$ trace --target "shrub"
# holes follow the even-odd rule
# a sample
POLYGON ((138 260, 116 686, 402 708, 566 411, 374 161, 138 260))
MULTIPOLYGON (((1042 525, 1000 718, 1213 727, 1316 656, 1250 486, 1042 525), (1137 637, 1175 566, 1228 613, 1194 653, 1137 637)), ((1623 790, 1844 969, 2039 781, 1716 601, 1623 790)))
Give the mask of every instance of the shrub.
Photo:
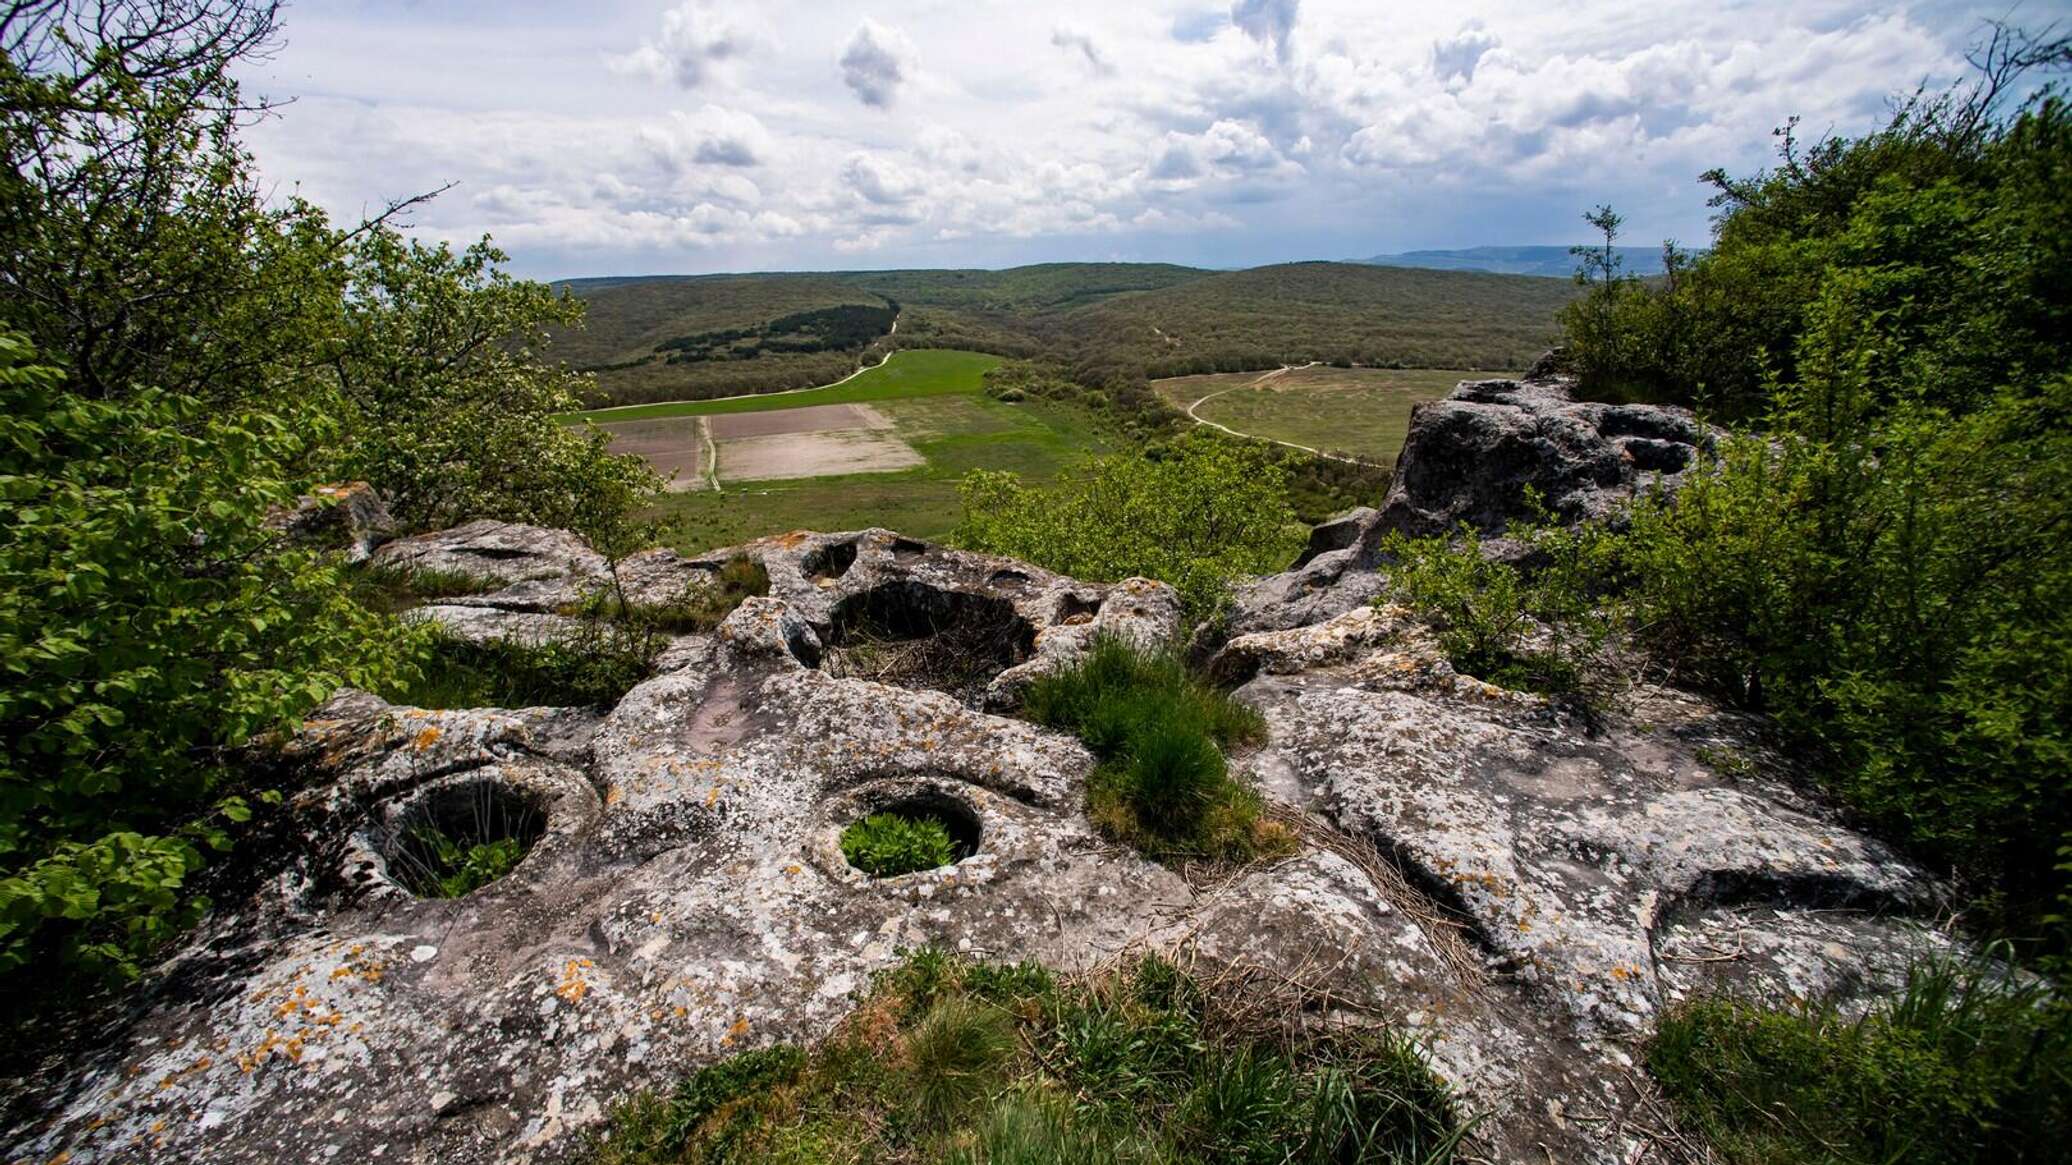
POLYGON ((1023 714, 1039 724, 1075 731, 1102 762, 1089 782, 1090 813, 1105 830, 1155 856, 1239 859, 1280 852, 1291 842, 1284 829, 1261 820, 1258 796, 1231 779, 1220 745, 1258 742, 1266 730, 1259 714, 1192 675, 1171 651, 1147 651, 1116 637, 1101 637, 1076 665, 1038 677, 1023 696, 1023 714))
POLYGON ((1092 459, 1063 474, 1052 488, 1031 488, 1011 473, 979 470, 966 475, 959 487, 965 515, 956 538, 969 548, 1017 557, 1078 578, 1109 582, 1137 575, 1165 581, 1179 590, 1191 618, 1209 618, 1227 602, 1227 584, 1238 575, 1282 570, 1300 549, 1304 535, 1289 504, 1284 472, 1264 447, 1193 433, 1172 443, 1161 459, 1127 453, 1092 459))
POLYGON ((1603 651, 1621 624, 1621 609, 1607 591, 1616 578, 1621 541, 1601 525, 1566 528, 1543 522, 1513 524, 1506 537, 1524 544, 1530 568, 1490 558, 1478 533, 1463 524, 1457 539, 1411 539, 1392 533, 1381 548, 1389 559, 1390 595, 1434 621, 1440 646, 1452 664, 1462 672, 1502 686, 1554 695, 1592 707, 1604 702, 1609 675, 1601 665, 1603 651))
POLYGON ((502 877, 516 867, 526 851, 518 838, 506 837, 469 844, 451 837, 431 826, 419 826, 410 836, 418 851, 428 856, 427 868, 418 880, 418 893, 428 897, 460 898, 502 877))
POLYGON ((237 786, 232 753, 259 733, 286 728, 342 684, 377 687, 403 671, 416 637, 353 602, 336 563, 284 545, 262 525, 267 509, 296 497, 295 469, 323 430, 318 420, 220 409, 145 389, 113 401, 88 399, 14 337, 0 336, 0 491, 8 510, 0 535, 0 785, 0 972, 48 958, 95 975, 125 976, 203 906, 185 887, 208 849, 227 842, 215 806, 237 786))
POLYGON ((2072 1120, 2072 1009, 2037 983, 2022 984, 1986 964, 1935 963, 1914 968, 1903 994, 1853 1021, 1823 1007, 1779 1012, 1727 999, 1702 999, 1666 1017, 1646 1059, 1685 1119, 1704 1131, 1728 1160, 1748 1163, 1863 1165, 1901 1160, 1932 1165, 2058 1159, 2062 1132, 2072 1120))
POLYGON ((844 856, 852 865, 873 877, 888 877, 950 865, 955 859, 955 848, 948 830, 940 820, 930 817, 915 818, 889 812, 870 815, 845 827, 839 842, 844 856))

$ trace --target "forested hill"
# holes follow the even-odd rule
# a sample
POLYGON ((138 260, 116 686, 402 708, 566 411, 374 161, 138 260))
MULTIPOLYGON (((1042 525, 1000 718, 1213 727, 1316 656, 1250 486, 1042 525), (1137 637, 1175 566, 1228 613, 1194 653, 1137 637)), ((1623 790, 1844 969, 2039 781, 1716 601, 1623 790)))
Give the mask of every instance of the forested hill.
MULTIPOLYGON (((1426 249, 1373 256, 1360 262, 1374 265, 1497 273, 1572 279, 1577 268, 1577 259, 1568 246, 1477 246, 1460 249, 1426 249)), ((1626 273, 1643 276, 1659 275, 1664 271, 1660 248, 1622 245, 1614 250, 1626 273)))
POLYGON ((1061 263, 1000 270, 921 270, 585 279, 561 284, 587 302, 588 325, 561 337, 556 352, 569 365, 598 373, 600 402, 625 403, 787 389, 839 379, 874 345, 968 348, 1021 357, 1046 356, 1069 365, 1084 379, 1102 381, 1319 361, 1421 367, 1518 368, 1531 361, 1554 337, 1556 311, 1576 293, 1571 285, 1542 279, 1463 272, 1418 271, 1336 263, 1299 263, 1230 272, 1157 264, 1061 263))

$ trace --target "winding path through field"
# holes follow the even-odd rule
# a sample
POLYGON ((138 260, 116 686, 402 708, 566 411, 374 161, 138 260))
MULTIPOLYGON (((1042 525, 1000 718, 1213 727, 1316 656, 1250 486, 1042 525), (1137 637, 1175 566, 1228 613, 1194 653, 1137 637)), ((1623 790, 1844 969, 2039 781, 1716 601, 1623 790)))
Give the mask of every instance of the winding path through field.
POLYGON ((1264 441, 1306 452, 1318 457, 1343 463, 1368 466, 1379 464, 1352 457, 1329 453, 1309 446, 1269 437, 1241 432, 1219 423, 1200 417, 1196 411, 1201 405, 1214 398, 1233 391, 1255 389, 1296 369, 1318 366, 1321 362, 1313 361, 1301 366, 1287 365, 1264 374, 1253 381, 1212 392, 1196 400, 1186 408, 1186 416, 1197 424, 1207 426, 1241 438, 1264 441))

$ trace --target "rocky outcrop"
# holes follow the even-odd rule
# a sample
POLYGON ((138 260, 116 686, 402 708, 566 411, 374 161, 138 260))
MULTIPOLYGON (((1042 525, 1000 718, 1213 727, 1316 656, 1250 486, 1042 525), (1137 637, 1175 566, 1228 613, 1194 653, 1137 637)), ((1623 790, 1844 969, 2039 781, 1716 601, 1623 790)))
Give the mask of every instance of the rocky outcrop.
POLYGON ((1526 496, 1535 490, 1552 516, 1565 521, 1615 519, 1620 506, 1643 491, 1674 491, 1710 436, 1681 408, 1576 402, 1550 353, 1522 380, 1463 381, 1447 399, 1417 405, 1382 508, 1356 508, 1315 528, 1304 551, 1286 572, 1241 582, 1233 588, 1233 602, 1221 633, 1228 638, 1319 624, 1365 606, 1387 591, 1380 544, 1393 532, 1413 537, 1451 536, 1465 523, 1486 538, 1485 553, 1507 556, 1522 549, 1502 537, 1510 522, 1535 516, 1526 496))
MULTIPOLYGON (((1928 926, 1935 886, 1785 780, 1752 723, 1673 692, 1645 692, 1589 733, 1545 701, 1455 673, 1406 611, 1363 605, 1320 621, 1299 590, 1216 653, 1211 670, 1266 716, 1270 739, 1238 764, 1302 840, 1297 856, 1201 887, 1100 838, 1082 810, 1092 758, 1075 739, 1002 715, 1030 676, 1070 660, 1102 631, 1162 643, 1179 625, 1173 592, 1142 580, 1103 586, 875 531, 787 535, 701 556, 646 555, 644 586, 697 585, 732 556, 762 562, 771 592, 743 603, 711 634, 681 636, 614 709, 420 710, 346 693, 311 718, 283 758, 300 772, 295 838, 257 895, 228 903, 91 1047, 67 1049, 11 1108, 37 1115, 0 1136, 5 1160, 274 1162, 279 1160, 560 1161, 578 1159, 613 1099, 745 1048, 823 1035, 899 950, 932 943, 975 956, 1083 967, 1132 947, 1189 947, 1199 966, 1302 996, 1313 1023, 1388 1024, 1414 1033, 1475 1113, 1484 1158, 1625 1162, 1641 1144, 1625 1123, 1652 1099, 1634 1058, 1666 1004, 1715 989, 1767 1000, 1868 997, 1894 984, 1910 958, 1949 943, 1928 926), (836 840, 848 821, 893 806, 923 807, 949 820, 966 856, 941 869, 875 880, 846 864, 836 840), (511 873, 459 898, 427 897, 416 826, 487 822, 526 848, 511 873), (872 656, 940 660, 930 636, 955 648, 951 680, 921 667, 858 679, 856 646, 868 637, 872 656)), ((571 535, 478 524, 383 551, 393 563, 479 572, 506 585, 427 616, 482 631, 555 617, 541 602, 597 584, 602 563, 571 535)), ((1355 553, 1378 518, 1371 511, 1319 536, 1302 572, 1355 553)))
POLYGON ((1536 490, 1552 516, 1570 522, 1605 518, 1638 491, 1673 487, 1709 438, 1687 410, 1675 407, 1577 402, 1570 397, 1571 381, 1553 378, 1462 382, 1448 398, 1416 406, 1381 515, 1380 529, 1419 536, 1452 534, 1463 522, 1486 535, 1500 535, 1510 521, 1531 517, 1526 490, 1536 490))
POLYGON ((317 486, 310 495, 299 499, 294 507, 280 509, 267 515, 264 525, 300 543, 343 552, 347 562, 359 563, 368 559, 375 549, 396 536, 397 526, 380 494, 366 481, 317 486))

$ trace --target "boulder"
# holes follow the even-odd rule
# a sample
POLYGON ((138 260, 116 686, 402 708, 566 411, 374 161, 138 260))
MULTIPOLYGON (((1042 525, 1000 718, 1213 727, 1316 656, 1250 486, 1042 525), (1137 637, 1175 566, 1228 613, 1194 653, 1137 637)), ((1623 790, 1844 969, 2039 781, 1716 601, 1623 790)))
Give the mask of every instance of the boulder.
POLYGON ((1572 400, 1572 381, 1547 379, 1465 381, 1446 399, 1417 405, 1381 513, 1380 530, 1416 536, 1448 535, 1464 523, 1485 535, 1500 536, 1510 521, 1533 516, 1525 495, 1535 489, 1554 518, 1570 522, 1605 518, 1639 491, 1674 488, 1710 438, 1687 410, 1670 406, 1618 405, 1572 400))
MULTIPOLYGON (((1750 721, 1673 692, 1642 691, 1587 732, 1546 701, 1455 673, 1407 612, 1362 606, 1317 623, 1235 636, 1211 663, 1268 722, 1266 745, 1235 761, 1301 843, 1294 857, 1194 882, 1102 838, 1083 812, 1093 758, 1074 737, 1001 715, 1027 677, 1068 662, 1101 632, 1162 644, 1177 631, 1177 599, 1159 583, 1095 584, 875 531, 788 535, 698 557, 653 557, 656 576, 694 577, 739 554, 761 561, 772 584, 709 634, 684 635, 607 714, 573 708, 418 710, 347 692, 311 716, 280 757, 293 776, 292 825, 249 896, 229 900, 88 1044, 49 1049, 49 1071, 9 1084, 0 1160, 564 1162, 583 1160, 613 1101, 748 1048, 823 1036, 900 951, 932 943, 967 955, 1084 970, 1133 949, 1169 949, 1205 972, 1291 1002, 1292 1022, 1390 1026, 1413 1034, 1480 1123, 1473 1151, 1482 1159, 1623 1163, 1643 1149, 1632 1124, 1657 1101, 1633 1062, 1666 1005, 1711 990, 1775 1002, 1831 993, 1857 1005, 1896 984, 1911 958, 1955 945, 1935 929, 1938 887, 1795 785, 1750 721), (943 816, 969 851, 951 866, 874 879, 846 863, 837 840, 848 822, 902 805, 943 816), (504 876, 454 898, 431 894, 421 847, 423 824, 515 839, 523 856, 504 876), (867 679, 854 653, 868 639, 871 657, 920 660, 867 679)), ((396 559, 473 564, 520 589, 594 581, 594 558, 572 535, 481 527, 417 541, 396 559)), ((1375 519, 1359 516, 1351 540, 1331 533, 1303 569, 1355 550, 1375 519)), ((551 613, 485 605, 439 619, 552 619, 551 613)))
POLYGON ((349 563, 366 561, 375 549, 396 536, 397 526, 378 492, 365 481, 318 486, 292 508, 277 509, 265 518, 265 527, 282 532, 297 542, 343 551, 349 563))

